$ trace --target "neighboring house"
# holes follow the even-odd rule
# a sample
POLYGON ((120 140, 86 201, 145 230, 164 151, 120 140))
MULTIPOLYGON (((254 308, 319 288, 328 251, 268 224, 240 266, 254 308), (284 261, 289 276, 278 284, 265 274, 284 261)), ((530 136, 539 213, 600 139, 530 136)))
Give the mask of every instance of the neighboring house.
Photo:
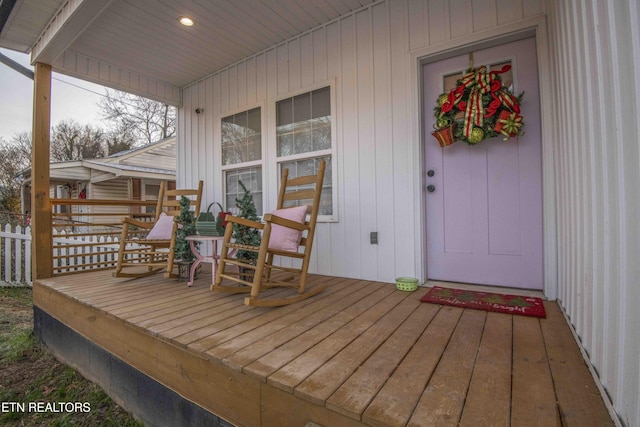
POLYGON ((32 53, 33 62, 52 70, 178 106, 177 187, 205 180, 205 203, 223 200, 229 207, 238 191, 238 179, 250 185, 262 212, 274 209, 280 169, 309 170, 320 156, 330 161, 321 221, 317 228, 312 272, 388 282, 399 276, 534 288, 559 301, 623 424, 640 426, 640 309, 640 263, 636 260, 640 249, 640 114, 640 7, 635 0, 331 0, 281 0, 270 2, 210 2, 103 1, 18 0, 0 12, 0 46, 32 53), (471 147, 459 142, 442 150, 432 137, 436 99, 471 64, 496 68, 510 62, 514 91, 526 91, 522 107, 526 133, 516 141, 490 140, 471 147), (191 13, 195 26, 180 27, 179 18, 191 13))
MULTIPOLYGON (((62 199, 81 199, 86 198, 112 200, 156 200, 161 181, 168 181, 171 186, 175 185, 175 167, 176 137, 170 137, 163 140, 114 154, 104 158, 50 163, 50 197, 62 199)), ((129 207, 103 206, 73 206, 74 213, 115 213, 114 218, 119 219, 123 213, 128 213, 129 207)), ((18 176, 22 181, 22 194, 23 212, 30 212, 31 169, 27 169, 18 176)), ((66 213, 67 205, 55 206, 55 213, 66 213)), ((83 217, 83 221, 93 221, 92 216, 83 217)), ((101 222, 105 219, 110 217, 102 217, 101 222)))

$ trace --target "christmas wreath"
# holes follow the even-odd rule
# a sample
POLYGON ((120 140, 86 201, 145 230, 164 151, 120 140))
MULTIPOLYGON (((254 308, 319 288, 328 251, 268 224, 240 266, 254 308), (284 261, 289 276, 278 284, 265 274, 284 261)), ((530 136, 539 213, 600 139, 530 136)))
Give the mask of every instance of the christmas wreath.
POLYGON ((458 80, 455 88, 442 94, 438 98, 434 113, 436 119, 434 135, 442 147, 450 144, 456 140, 461 140, 471 144, 476 144, 485 139, 502 135, 504 140, 523 134, 523 118, 520 114, 520 104, 525 93, 515 96, 501 81, 500 75, 512 69, 510 65, 506 65, 500 70, 488 72, 485 66, 467 69, 462 78, 458 80), (456 118, 460 111, 463 117, 456 118))

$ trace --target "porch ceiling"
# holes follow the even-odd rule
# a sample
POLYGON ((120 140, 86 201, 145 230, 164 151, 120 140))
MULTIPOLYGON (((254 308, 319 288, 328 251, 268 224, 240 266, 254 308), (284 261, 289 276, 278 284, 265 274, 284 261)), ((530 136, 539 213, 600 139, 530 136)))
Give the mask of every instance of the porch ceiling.
POLYGON ((215 0, 205 1, 183 0, 87 0, 71 2, 60 0, 17 0, 4 24, 0 13, 0 46, 32 53, 32 60, 53 65, 54 71, 77 75, 76 64, 69 64, 65 58, 80 56, 96 60, 103 66, 137 75, 142 75, 166 85, 179 88, 262 50, 370 4, 376 0, 215 0), (184 27, 177 20, 183 16, 190 16, 196 23, 191 27, 184 27))

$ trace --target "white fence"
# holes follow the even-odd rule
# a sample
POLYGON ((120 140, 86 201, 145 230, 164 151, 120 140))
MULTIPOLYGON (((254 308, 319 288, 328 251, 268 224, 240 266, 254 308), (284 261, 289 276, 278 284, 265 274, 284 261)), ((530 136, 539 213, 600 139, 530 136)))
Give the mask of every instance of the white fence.
MULTIPOLYGON (((114 267, 117 259, 118 243, 118 238, 113 236, 98 236, 94 235, 82 236, 72 236, 63 231, 57 232, 54 228, 53 245, 53 266, 55 274, 61 274, 87 270, 103 269, 114 267)), ((0 284, 7 285, 15 285, 26 284, 30 286, 32 282, 31 271, 31 228, 5 224, 0 233, 0 251, 2 258, 0 273, 0 284)))
POLYGON ((31 227, 16 226, 14 230, 10 224, 6 224, 0 231, 0 246, 2 257, 2 263, 0 269, 0 284, 7 285, 31 284, 31 227))

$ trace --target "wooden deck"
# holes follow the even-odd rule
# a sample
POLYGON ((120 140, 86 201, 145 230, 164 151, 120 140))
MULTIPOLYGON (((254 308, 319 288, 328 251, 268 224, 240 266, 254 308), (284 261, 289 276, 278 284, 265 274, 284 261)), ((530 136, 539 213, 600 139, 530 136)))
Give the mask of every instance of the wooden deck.
POLYGON ((34 305, 128 364, 232 424, 246 426, 304 426, 311 422, 323 426, 581 426, 614 425, 559 307, 555 302, 546 302, 547 319, 540 319, 419 303, 424 287, 412 293, 398 291, 390 284, 314 275, 310 283, 328 282, 328 289, 319 295, 296 304, 278 308, 253 308, 242 305, 244 296, 213 293, 208 289, 212 277, 204 272, 191 289, 182 282, 155 276, 134 280, 112 278, 109 270, 40 280, 34 284, 34 305))

